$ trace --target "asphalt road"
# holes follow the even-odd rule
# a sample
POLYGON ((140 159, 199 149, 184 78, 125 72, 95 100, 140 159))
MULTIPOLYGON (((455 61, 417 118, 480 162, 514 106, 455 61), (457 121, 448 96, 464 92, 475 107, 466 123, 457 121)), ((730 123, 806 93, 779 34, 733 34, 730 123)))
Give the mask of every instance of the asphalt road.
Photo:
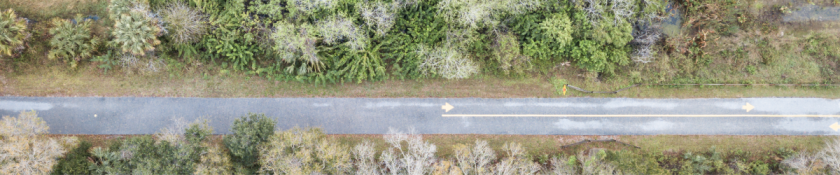
POLYGON ((21 110, 36 110, 50 127, 51 134, 152 134, 173 123, 173 119, 180 118, 190 121, 200 118, 208 119, 217 134, 227 133, 234 119, 249 113, 263 113, 277 120, 277 127, 284 130, 293 127, 322 127, 329 134, 383 134, 391 127, 400 129, 415 128, 417 132, 425 134, 539 134, 562 135, 630 135, 685 134, 756 135, 840 135, 840 125, 834 124, 840 121, 840 100, 813 98, 752 98, 730 99, 638 99, 620 98, 492 99, 470 98, 400 98, 394 99, 372 98, 140 98, 62 97, 0 97, 0 115, 16 116, 21 110), (445 104, 450 104, 452 108, 447 113, 445 104))

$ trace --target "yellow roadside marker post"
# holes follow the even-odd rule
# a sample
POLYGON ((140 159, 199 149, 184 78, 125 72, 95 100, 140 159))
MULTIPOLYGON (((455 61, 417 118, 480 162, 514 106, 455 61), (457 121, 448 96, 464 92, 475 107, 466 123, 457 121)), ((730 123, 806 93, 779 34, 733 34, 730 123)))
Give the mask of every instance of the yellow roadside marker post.
POLYGON ((566 84, 565 83, 562 90, 563 92, 564 97, 566 93, 566 84))

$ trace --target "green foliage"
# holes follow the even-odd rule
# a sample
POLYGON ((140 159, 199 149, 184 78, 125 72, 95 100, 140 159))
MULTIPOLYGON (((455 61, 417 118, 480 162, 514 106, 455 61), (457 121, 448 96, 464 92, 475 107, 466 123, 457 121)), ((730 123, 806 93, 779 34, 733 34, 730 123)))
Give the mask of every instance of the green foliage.
POLYGON ((566 14, 561 12, 559 13, 551 14, 546 20, 539 24, 539 28, 544 32, 544 36, 549 39, 553 39, 554 44, 556 44, 558 48, 563 48, 570 45, 573 39, 572 35, 574 31, 571 21, 566 14))
POLYGON ((183 135, 172 136, 175 137, 182 137, 182 139, 169 140, 165 139, 160 139, 156 141, 150 136, 133 137, 125 140, 121 143, 110 148, 103 149, 98 147, 93 149, 94 164, 90 166, 90 170, 95 174, 189 174, 195 171, 195 167, 200 161, 200 156, 206 149, 206 142, 213 130, 206 123, 194 123, 184 130, 183 135))
POLYGON ((257 163, 259 159, 259 145, 268 141, 269 137, 274 134, 275 121, 267 117, 263 114, 249 114, 247 115, 235 120, 231 129, 233 133, 225 136, 223 140, 224 144, 230 151, 233 161, 239 163, 246 168, 253 171, 259 169, 259 165, 257 163))
POLYGON ((195 161, 187 159, 187 157, 180 153, 186 150, 182 150, 168 142, 164 141, 158 144, 149 136, 143 136, 141 137, 133 137, 125 140, 117 150, 102 149, 98 147, 93 149, 93 154, 96 161, 90 168, 95 174, 185 174, 193 171, 189 165, 195 161))
POLYGON ((91 57, 95 51, 99 41, 98 37, 93 37, 90 29, 92 22, 91 20, 85 20, 81 14, 77 14, 74 23, 69 20, 53 19, 52 23, 54 27, 50 29, 49 33, 54 36, 50 41, 51 49, 48 54, 48 58, 53 59, 59 58, 69 60, 72 67, 76 67, 77 62, 91 57))
POLYGON ((110 44, 118 48, 124 53, 140 56, 144 56, 146 52, 154 51, 156 45, 161 43, 157 37, 162 31, 156 24, 158 19, 148 16, 148 9, 138 7, 131 9, 127 12, 120 14, 115 20, 114 28, 112 31, 113 38, 110 44))
POLYGON ((110 18, 115 21, 119 20, 120 16, 125 13, 128 13, 131 9, 133 7, 139 4, 147 4, 146 1, 142 0, 111 0, 109 5, 108 6, 108 12, 109 18, 110 18))
POLYGON ((650 153, 627 151, 608 151, 607 154, 606 159, 610 161, 616 165, 616 169, 620 172, 622 172, 618 174, 646 174, 650 175, 661 174, 672 174, 669 170, 663 168, 656 159, 657 155, 651 155, 650 153))
POLYGON ((223 147, 216 145, 211 146, 205 146, 208 148, 207 151, 202 154, 201 155, 199 164, 196 165, 196 170, 194 174, 199 174, 203 175, 210 174, 233 174, 233 169, 229 154, 223 147))
POLYGON ((328 140, 322 130, 315 128, 306 129, 294 128, 287 131, 275 133, 260 149, 261 157, 260 155, 261 172, 271 174, 346 174, 351 172, 352 165, 350 159, 350 154, 347 147, 339 144, 332 140, 328 140))
POLYGON ((296 26, 290 23, 280 22, 276 24, 275 32, 271 36, 275 43, 274 51, 275 49, 281 60, 289 65, 289 66, 285 68, 285 72, 290 73, 295 73, 298 75, 303 75, 312 72, 321 72, 324 63, 318 55, 316 47, 317 38, 316 37, 317 30, 310 25, 306 24, 296 26))
POLYGON ((340 78, 351 81, 355 81, 359 83, 363 80, 377 80, 385 77, 385 68, 379 53, 378 50, 381 45, 377 45, 367 50, 358 52, 346 47, 342 46, 335 48, 334 54, 332 54, 333 65, 332 66, 335 70, 336 74, 340 76, 340 78))
POLYGON ((91 143, 85 141, 81 141, 79 145, 68 152, 63 158, 59 159, 59 161, 52 170, 51 174, 57 175, 70 174, 91 174, 91 172, 88 168, 92 164, 87 158, 93 156, 87 151, 91 148, 91 143))
POLYGON ((518 40, 515 35, 500 33, 498 33, 493 44, 492 59, 499 63, 499 68, 502 69, 505 74, 509 74, 512 69, 516 74, 521 74, 525 71, 531 69, 530 60, 531 58, 527 56, 521 54, 520 50, 520 46, 518 40))
POLYGON ((286 8, 285 9, 286 0, 256 0, 252 1, 249 7, 249 11, 253 14, 260 15, 264 15, 264 21, 267 21, 267 23, 271 23, 271 21, 279 21, 285 19, 283 12, 286 8))
POLYGON ((449 28, 441 18, 436 18, 437 10, 433 7, 437 1, 423 1, 416 5, 416 8, 407 8, 398 14, 397 19, 388 36, 387 42, 381 48, 384 61, 389 62, 393 67, 394 74, 401 78, 415 78, 423 76, 419 69, 419 65, 422 59, 421 54, 417 52, 419 46, 424 45, 429 46, 437 44, 443 41, 446 37, 446 32, 449 28))
POLYGON ((804 48, 805 52, 811 55, 815 56, 819 58, 831 58, 836 61, 840 63, 840 50, 836 49, 840 46, 840 42, 837 42, 839 37, 833 36, 829 36, 822 34, 818 34, 809 36, 805 40, 806 44, 804 48))
POLYGON ((683 153, 683 159, 685 160, 682 165, 680 174, 684 173, 697 174, 713 173, 720 174, 733 174, 732 170, 724 162, 722 154, 713 147, 705 154, 694 154, 690 152, 683 153))
POLYGON ((558 61, 563 61, 573 41, 571 35, 574 31, 565 12, 544 12, 547 14, 541 13, 536 13, 519 15, 515 16, 510 24, 512 31, 518 35, 522 47, 521 51, 523 55, 527 55, 533 59, 532 61, 537 69, 544 72, 548 69, 553 68, 558 61))
POLYGON ((0 57, 5 56, 12 56, 15 52, 23 49, 25 40, 31 35, 26 31, 27 29, 27 25, 25 20, 17 17, 16 13, 11 9, 5 10, 7 11, 0 12, 0 57))
POLYGON ((256 63, 258 54, 263 51, 258 45, 260 41, 258 35, 258 22, 248 16, 245 10, 244 0, 233 0, 225 2, 224 11, 220 11, 219 14, 211 15, 210 19, 212 28, 216 28, 208 36, 204 37, 202 43, 212 59, 222 58, 233 64, 234 70, 243 70, 247 68, 253 70, 257 69, 256 63))
POLYGON ((591 19, 587 18, 584 13, 575 13, 574 18, 577 29, 574 35, 577 41, 571 50, 570 55, 578 67, 591 71, 605 73, 611 75, 618 66, 628 65, 630 60, 627 54, 630 49, 627 44, 633 39, 632 34, 632 25, 628 22, 608 23, 600 22, 596 25, 590 22, 591 19))
POLYGON ((119 63, 115 58, 115 57, 109 49, 106 54, 94 57, 91 61, 95 62, 99 62, 98 68, 103 69, 106 74, 107 74, 108 70, 110 70, 119 65, 119 63))

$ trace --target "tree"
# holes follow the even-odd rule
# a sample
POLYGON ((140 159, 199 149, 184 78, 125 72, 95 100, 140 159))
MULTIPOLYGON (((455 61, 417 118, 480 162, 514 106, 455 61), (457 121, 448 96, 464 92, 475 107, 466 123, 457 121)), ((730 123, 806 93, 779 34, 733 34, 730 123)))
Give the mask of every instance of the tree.
POLYGON ((517 175, 534 174, 539 171, 541 167, 536 163, 532 161, 527 158, 521 145, 517 143, 506 143, 503 147, 503 151, 507 153, 507 157, 506 157, 496 164, 493 170, 493 174, 517 175))
POLYGON ((176 121, 175 124, 162 130, 162 132, 155 135, 159 138, 156 140, 149 136, 133 137, 122 141, 120 145, 112 148, 103 149, 98 147, 93 149, 93 156, 96 162, 90 168, 94 174, 190 174, 196 171, 195 166, 200 163, 200 157, 206 150, 207 139, 213 130, 205 123, 195 122, 190 124, 188 128, 184 129, 185 123, 176 121))
POLYGON ((268 141, 270 137, 274 134, 275 122, 274 120, 267 117, 263 114, 249 114, 247 115, 235 120, 231 129, 233 133, 224 137, 223 142, 230 151, 232 160, 239 163, 245 168, 251 171, 255 171, 260 169, 258 162, 260 154, 259 149, 260 145, 268 141))
POLYGON ((76 67, 77 62, 91 57, 96 48, 96 46, 99 42, 98 38, 92 36, 90 28, 92 22, 89 20, 85 20, 81 14, 77 14, 74 21, 59 19, 53 19, 51 23, 55 26, 48 31, 53 36, 50 41, 51 49, 48 55, 48 59, 56 59, 56 58, 69 60, 72 67, 76 67))
POLYGON ((345 174, 349 173, 352 167, 350 160, 350 154, 345 147, 332 140, 325 138, 325 134, 319 128, 302 129, 298 128, 294 128, 287 131, 275 133, 260 149, 260 161, 262 173, 281 175, 306 174, 345 174))
POLYGON ((0 174, 48 174, 57 162, 57 158, 61 157, 66 151, 66 147, 75 147, 79 140, 74 137, 65 137, 58 140, 44 136, 50 128, 38 117, 36 111, 24 111, 19 114, 17 118, 5 116, 0 121, 0 174))
POLYGON ((422 175, 433 170, 432 165, 435 161, 435 157, 434 155, 438 148, 433 144, 423 141, 422 136, 414 133, 413 129, 407 134, 390 127, 388 133, 383 136, 387 144, 388 144, 386 149, 380 156, 381 161, 385 164, 385 169, 381 169, 384 171, 388 171, 381 174, 397 174, 422 175), (404 141, 407 143, 406 147, 402 147, 404 141))
POLYGON ((18 18, 13 9, 9 9, 3 12, 0 12, 0 57, 4 56, 12 56, 16 52, 24 48, 24 42, 31 36, 27 31, 27 21, 22 18, 18 18))
POLYGON ((476 140, 474 148, 470 149, 469 145, 460 144, 455 146, 455 156, 459 169, 465 174, 473 174, 477 175, 482 174, 488 174, 492 172, 491 166, 491 162, 496 159, 496 155, 494 151, 489 147, 487 142, 480 140, 476 140))

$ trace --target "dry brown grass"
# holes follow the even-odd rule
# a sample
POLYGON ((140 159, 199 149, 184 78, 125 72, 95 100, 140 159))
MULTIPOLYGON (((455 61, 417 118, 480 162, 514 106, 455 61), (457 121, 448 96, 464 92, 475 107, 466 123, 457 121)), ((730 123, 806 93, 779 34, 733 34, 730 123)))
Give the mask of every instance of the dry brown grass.
MULTIPOLYGON (((539 75, 528 78, 505 78, 486 76, 462 80, 427 79, 423 80, 391 80, 372 82, 318 85, 310 83, 275 81, 260 77, 237 74, 222 75, 208 71, 185 71, 179 75, 164 73, 145 75, 128 75, 118 72, 112 72, 105 74, 91 66, 82 67, 77 70, 69 70, 61 65, 52 65, 47 64, 36 67, 26 68, 19 72, 0 71, 0 96, 35 96, 58 97, 92 96, 107 97, 214 97, 223 98, 246 97, 358 97, 381 98, 463 98, 467 97, 490 98, 547 98, 570 97, 629 97, 652 98, 722 98, 745 97, 807 97, 840 98, 840 91, 834 88, 780 87, 690 87, 680 88, 653 86, 643 86, 623 91, 618 94, 585 94, 570 90, 566 96, 559 95, 548 81, 548 77, 539 75)), ((589 82, 569 76, 570 83, 583 88, 593 90, 614 90, 627 84, 621 81, 603 82, 589 82)))
POLYGON ((20 16, 36 20, 38 22, 45 22, 51 18, 71 18, 77 13, 85 15, 97 15, 102 18, 107 18, 105 13, 107 10, 107 4, 110 0, 0 0, 0 7, 4 8, 11 8, 21 15, 20 16))
MULTIPOLYGON (((637 149, 616 143, 602 142, 592 142, 566 148, 560 147, 588 139, 592 140, 601 139, 616 139, 617 141, 640 147, 642 152, 680 152, 684 151, 699 152, 706 151, 713 146, 719 151, 724 152, 739 150, 747 151, 762 155, 761 153, 771 153, 779 148, 786 148, 798 151, 813 151, 822 149, 828 136, 750 136, 728 135, 651 135, 629 136, 603 136, 581 135, 490 135, 468 134, 429 134, 423 136, 424 140, 437 145, 438 149, 437 155, 443 157, 451 157, 454 153, 453 147, 458 144, 474 144, 476 140, 486 140, 496 152, 500 152, 503 144, 509 142, 521 143, 529 155, 537 156, 542 155, 554 156, 559 154, 570 155, 591 148, 604 148, 616 150, 635 150, 637 149)), ((348 145, 355 145, 367 139, 376 144, 377 151, 384 149, 385 143, 380 135, 329 135, 337 140, 348 145)))

